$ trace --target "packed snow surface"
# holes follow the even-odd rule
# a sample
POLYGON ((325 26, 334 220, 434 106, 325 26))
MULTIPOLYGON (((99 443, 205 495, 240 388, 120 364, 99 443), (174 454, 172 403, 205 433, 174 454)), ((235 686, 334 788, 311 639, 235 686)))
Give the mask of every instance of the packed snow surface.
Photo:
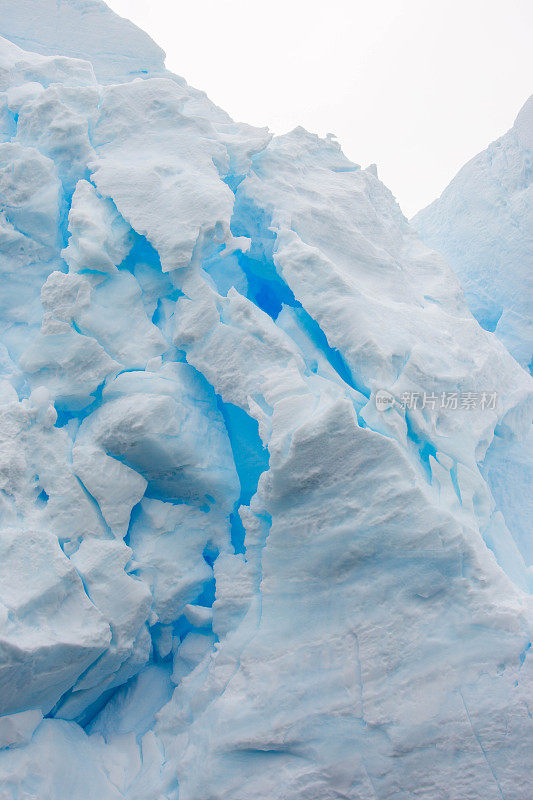
POLYGON ((462 282, 466 298, 475 317, 486 330, 493 331, 525 368, 533 369, 533 95, 520 110, 512 129, 464 166, 439 198, 415 216, 413 223, 425 242, 444 254, 462 282))
POLYGON ((466 304, 458 278, 442 256, 424 246, 377 175, 348 161, 332 136, 324 140, 301 129, 273 139, 266 130, 235 123, 201 93, 164 69, 162 52, 143 33, 95 0, 0 0, 0 695, 0 780, 2 800, 408 800, 524 800, 531 797, 531 599, 533 548, 523 513, 513 513, 523 442, 531 426, 532 380, 495 335, 479 325, 466 304))

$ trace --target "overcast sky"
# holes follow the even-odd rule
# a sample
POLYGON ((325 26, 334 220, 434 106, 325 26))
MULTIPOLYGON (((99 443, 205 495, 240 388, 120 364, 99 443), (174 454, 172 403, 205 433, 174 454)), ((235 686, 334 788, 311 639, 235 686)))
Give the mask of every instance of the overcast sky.
POLYGON ((329 131, 337 135, 347 156, 364 167, 376 161, 380 177, 393 192, 408 217, 437 197, 462 165, 510 127, 518 111, 533 89, 532 49, 533 3, 529 0, 263 0, 108 0, 108 5, 147 31, 167 53, 167 67, 207 94, 233 118, 283 133, 299 124, 324 136, 329 131))

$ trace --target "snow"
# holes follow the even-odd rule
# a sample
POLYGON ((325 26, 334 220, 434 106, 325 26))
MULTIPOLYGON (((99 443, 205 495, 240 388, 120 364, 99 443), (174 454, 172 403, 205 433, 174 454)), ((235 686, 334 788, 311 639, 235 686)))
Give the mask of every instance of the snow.
POLYGON ((1 544, 1 566, 2 650, 4 654, 2 668, 2 685, 4 689, 1 708, 2 714, 10 714, 21 711, 27 707, 48 713, 61 696, 110 644, 111 634, 105 619, 93 605, 84 591, 80 576, 71 562, 61 551, 56 537, 53 532, 9 529, 3 529, 1 544))
POLYGON ((42 714, 38 709, 34 709, 0 717, 0 748, 4 748, 27 744, 31 739, 37 727, 41 722, 43 718, 42 714))
POLYGON ((149 73, 164 71, 164 53, 147 35, 130 22, 117 16, 100 0, 26 0, 16 4, 8 0, 2 0, 0 7, 0 34, 25 50, 49 56, 62 55, 91 62, 100 81, 104 83, 120 80, 126 80, 149 73))
POLYGON ((463 284, 466 298, 474 315, 482 327, 495 333, 523 366, 531 369, 533 354, 532 304, 533 290, 531 279, 532 256, 533 204, 533 95, 524 105, 510 130, 464 166, 439 198, 415 216, 412 222, 426 243, 444 254, 463 284))
MULTIPOLYGON (((533 260, 533 189, 532 178, 533 126, 533 97, 529 97, 510 130, 464 166, 439 198, 415 216, 413 224, 425 242, 444 254, 461 281, 468 304, 481 326, 494 333, 523 367, 532 371, 533 360, 533 288, 531 279, 533 260)), ((496 435, 483 462, 482 470, 510 531, 528 566, 532 566, 531 531, 532 510, 530 486, 533 480, 533 460, 530 434, 523 442, 509 442, 505 436, 496 435)))
POLYGON ((348 162, 337 143, 298 129, 282 137, 232 121, 200 92, 164 70, 161 51, 141 32, 93 0, 49 3, 3 0, 0 45, 0 262, 3 296, 0 306, 0 704, 0 775, 3 797, 94 800, 307 800, 411 797, 521 800, 533 793, 528 760, 530 746, 532 538, 516 496, 526 495, 527 439, 533 411, 532 381, 495 334, 479 326, 447 261, 422 243, 375 172, 348 162), (435 397, 430 402, 401 403, 409 395, 435 397), (450 392, 460 399, 456 406, 437 401, 450 392))

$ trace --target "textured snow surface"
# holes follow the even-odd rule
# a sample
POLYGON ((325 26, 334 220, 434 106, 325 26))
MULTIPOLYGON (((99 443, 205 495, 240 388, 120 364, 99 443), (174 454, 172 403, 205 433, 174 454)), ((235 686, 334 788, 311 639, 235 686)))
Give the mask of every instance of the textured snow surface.
POLYGON ((533 98, 531 96, 520 111, 512 128, 503 136, 464 166, 439 198, 415 216, 413 223, 424 241, 444 254, 462 282, 466 298, 475 317, 486 330, 493 331, 525 368, 533 369, 533 98))
POLYGON ((12 0, 0 0, 0 34, 24 49, 48 56, 67 56, 90 61, 99 80, 106 83, 164 71, 164 52, 142 31, 130 22, 117 16, 100 0, 23 0, 17 4, 12 0))
POLYGON ((470 313, 457 278, 442 256, 424 246, 376 175, 346 160, 334 138, 323 140, 300 129, 281 137, 230 120, 203 95, 164 70, 161 52, 145 35, 95 1, 0 0, 0 87, 0 796, 2 800, 402 800, 525 800, 533 795, 531 772, 531 534, 512 497, 527 492, 520 466, 533 408, 532 380, 493 333, 485 331, 470 313), (375 407, 379 391, 402 394, 496 393, 496 403, 375 407))

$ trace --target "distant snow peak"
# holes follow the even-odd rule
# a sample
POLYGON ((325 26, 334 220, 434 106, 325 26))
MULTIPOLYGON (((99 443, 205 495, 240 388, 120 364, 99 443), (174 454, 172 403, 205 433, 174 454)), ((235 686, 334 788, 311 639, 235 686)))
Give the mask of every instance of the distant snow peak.
POLYGON ((511 130, 464 166, 439 199, 415 216, 413 223, 426 243, 444 253, 463 284, 467 301, 475 317, 485 329, 494 333, 525 368, 531 370, 533 366, 533 246, 532 242, 533 220, 533 95, 523 106, 511 130))

